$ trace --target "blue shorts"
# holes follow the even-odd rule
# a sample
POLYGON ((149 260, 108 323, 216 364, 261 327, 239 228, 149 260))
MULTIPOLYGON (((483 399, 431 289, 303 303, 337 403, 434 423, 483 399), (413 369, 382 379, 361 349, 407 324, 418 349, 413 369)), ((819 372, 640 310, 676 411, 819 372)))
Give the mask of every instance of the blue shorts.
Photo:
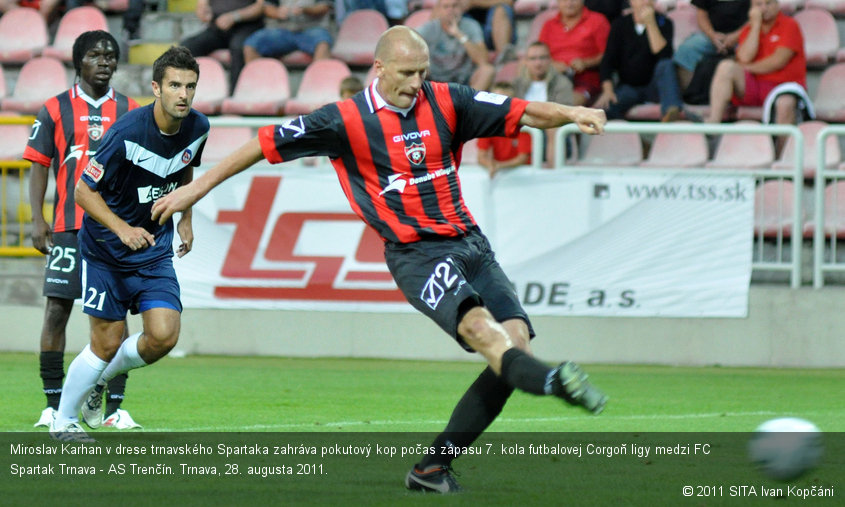
POLYGON ((332 36, 325 28, 315 27, 298 32, 293 32, 280 28, 264 28, 253 33, 244 41, 244 46, 253 47, 262 57, 280 57, 297 50, 313 55, 318 45, 323 42, 332 45, 332 36))
POLYGON ((682 42, 674 54, 673 61, 678 65, 690 71, 694 71, 696 66, 703 57, 707 56, 716 55, 718 52, 709 37, 702 32, 695 32, 682 42))
POLYGON ((171 258, 156 264, 130 272, 113 271, 85 261, 83 257, 82 264, 83 308, 84 313, 101 319, 115 321, 125 320, 127 311, 133 314, 142 313, 153 308, 168 308, 181 312, 180 289, 171 258))

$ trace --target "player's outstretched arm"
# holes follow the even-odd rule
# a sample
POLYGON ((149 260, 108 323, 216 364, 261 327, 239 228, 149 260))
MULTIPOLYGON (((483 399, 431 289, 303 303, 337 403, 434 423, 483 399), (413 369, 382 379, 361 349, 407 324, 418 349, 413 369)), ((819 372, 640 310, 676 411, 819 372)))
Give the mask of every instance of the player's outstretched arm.
POLYGON ((245 144, 202 175, 190 183, 177 189, 156 201, 152 208, 152 219, 163 225, 175 213, 189 208, 203 197, 212 189, 230 177, 246 169, 264 158, 257 136, 245 144))
POLYGON ((603 110, 577 106, 571 106, 547 102, 530 102, 526 108, 520 120, 521 125, 542 129, 555 128, 570 123, 576 123, 581 131, 588 134, 602 134, 606 123, 606 115, 603 110))

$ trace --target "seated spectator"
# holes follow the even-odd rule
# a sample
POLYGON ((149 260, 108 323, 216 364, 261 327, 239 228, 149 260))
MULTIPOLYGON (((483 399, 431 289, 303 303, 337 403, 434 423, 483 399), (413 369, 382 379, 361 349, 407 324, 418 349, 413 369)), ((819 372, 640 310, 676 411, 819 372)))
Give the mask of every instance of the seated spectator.
POLYGON ((615 20, 611 27, 606 50, 600 66, 603 94, 595 101, 595 107, 607 109, 608 119, 621 119, 632 106, 649 101, 660 102, 663 121, 673 121, 679 118, 683 105, 675 71, 671 58, 672 51, 673 26, 671 20, 654 10, 653 0, 631 0, 632 13, 615 20), (614 84, 613 74, 618 75, 618 81, 614 84))
MULTIPOLYGON (((525 54, 519 76, 514 81, 514 96, 532 101, 549 101, 570 105, 574 102, 573 87, 571 80, 556 70, 551 64, 551 59, 549 49, 545 43, 537 41, 529 45, 525 54)), ((556 129, 547 129, 545 133, 545 161, 554 161, 555 149, 556 129)))
POLYGON ((514 44, 516 40, 516 32, 515 17, 513 8, 514 0, 468 0, 468 8, 467 15, 476 20, 483 28, 485 44, 487 48, 494 51, 497 55, 496 64, 512 60, 515 56, 514 44))
POLYGON ((692 4, 696 9, 697 24, 700 30, 690 35, 678 48, 674 56, 674 61, 678 69, 679 80, 682 90, 687 88, 691 80, 697 64, 705 57, 713 57, 718 55, 727 56, 732 55, 739 40, 740 31, 748 18, 748 11, 750 7, 750 0, 692 0, 692 4))
POLYGON ((329 30, 329 17, 332 7, 331 2, 316 0, 268 0, 264 7, 265 18, 271 20, 271 26, 255 31, 245 40, 243 50, 245 63, 247 63, 261 57, 279 58, 296 50, 305 52, 316 60, 330 58, 333 38, 329 30))
POLYGON ((341 81, 339 93, 341 100, 345 100, 364 90, 363 82, 356 76, 348 76, 341 81))
POLYGON ((558 0, 559 15, 547 21, 542 28, 538 40, 544 42, 550 49, 554 67, 559 71, 570 76, 573 80, 575 92, 574 105, 586 105, 593 102, 601 89, 599 73, 597 68, 605 51, 610 25, 605 17, 584 7, 584 0, 558 0))
MULTIPOLYGON (((749 21, 742 29, 736 54, 736 60, 724 60, 718 64, 711 86, 710 95, 711 110, 707 121, 713 123, 721 122, 730 102, 738 106, 762 106, 769 92, 781 83, 794 82, 806 89, 806 63, 803 38, 799 25, 794 19, 781 13, 778 0, 752 0, 748 16, 749 21)), ((775 102, 775 123, 795 123, 797 99, 793 94, 779 95, 775 102)))
POLYGON ((237 79, 244 65, 243 46, 248 36, 264 26, 264 0, 197 0, 196 14, 199 19, 207 24, 206 28, 202 31, 181 41, 181 45, 187 47, 194 56, 205 56, 219 49, 229 49, 231 54, 230 73, 230 90, 234 90, 237 79))
POLYGON ((467 85, 480 90, 487 90, 492 82, 496 69, 488 62, 488 53, 484 43, 482 27, 474 20, 464 16, 464 0, 438 0, 432 12, 432 19, 420 27, 418 31, 428 44, 430 53, 430 79, 443 82, 454 82, 467 85))
MULTIPOLYGON (((521 132, 515 137, 497 137, 479 138, 477 143, 478 151, 478 163, 488 169, 490 178, 494 177, 499 171, 529 164, 531 163, 531 136, 526 132, 521 132)), ((514 97, 514 87, 508 82, 498 82, 492 86, 491 92, 514 97)))

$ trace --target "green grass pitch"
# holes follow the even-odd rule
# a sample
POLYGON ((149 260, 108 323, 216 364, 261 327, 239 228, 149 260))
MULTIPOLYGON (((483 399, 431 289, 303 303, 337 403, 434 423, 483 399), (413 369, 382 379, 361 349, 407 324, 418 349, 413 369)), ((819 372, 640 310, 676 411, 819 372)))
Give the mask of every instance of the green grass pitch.
MULTIPOLYGON (((233 505, 269 502, 274 504, 427 505, 431 504, 510 505, 527 502, 575 505, 759 505, 838 504, 845 493, 845 457, 842 435, 845 427, 845 369, 700 368, 652 366, 588 365, 585 370, 612 397, 605 412, 595 417, 554 399, 515 393, 496 422, 478 442, 479 449, 492 455, 466 455, 454 462, 467 493, 449 499, 408 493, 402 486, 403 475, 419 456, 357 457, 237 456, 238 477, 225 475, 226 457, 203 457, 218 469, 214 477, 183 476, 175 458, 175 476, 97 474, 99 490, 113 486, 125 497, 124 505, 233 505), (792 484, 775 483, 765 478, 748 463, 744 448, 750 431, 766 419, 791 415, 812 420, 825 434, 826 455, 822 466, 792 484), (707 457, 586 456, 586 445, 614 447, 648 446, 667 442, 710 442, 715 451, 707 457), (524 449, 538 442, 563 442, 581 447, 584 457, 504 455, 505 448, 524 449), (322 477, 246 476, 248 465, 253 472, 304 463, 326 466, 322 477), (834 498, 795 498, 788 487, 833 490, 834 498), (682 485, 702 486, 693 499, 680 495, 682 485), (779 498, 762 497, 766 488, 779 498)), ((154 366, 131 372, 124 407, 145 427, 145 432, 91 431, 105 445, 146 445, 192 435, 217 450, 217 445, 307 443, 315 445, 398 446, 430 443, 431 435, 442 430, 455 403, 484 366, 480 363, 376 360, 189 356, 164 359, 154 366)), ((44 432, 31 429, 43 405, 36 354, 0 354, 4 410, 0 411, 0 428, 8 439, 53 445, 44 432)), ((9 473, 9 463, 2 463, 0 498, 33 502, 33 492, 43 484, 70 499, 88 477, 19 478, 9 473)), ((8 441, 0 451, 3 461, 44 461, 45 457, 12 457, 8 441)), ((67 457, 65 461, 86 463, 81 457, 67 457)))

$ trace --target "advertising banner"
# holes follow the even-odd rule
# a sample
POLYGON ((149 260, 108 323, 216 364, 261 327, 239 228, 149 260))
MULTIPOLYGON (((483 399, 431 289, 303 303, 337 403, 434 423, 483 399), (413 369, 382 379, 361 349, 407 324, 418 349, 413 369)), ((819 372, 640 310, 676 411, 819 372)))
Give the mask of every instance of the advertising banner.
MULTIPOLYGON (((479 167, 461 168, 461 182, 468 207, 493 245, 498 257, 530 315, 685 316, 746 316, 751 266, 754 188, 752 177, 698 176, 655 172, 581 173, 522 169, 501 174, 491 181, 479 167)), ((194 249, 188 256, 174 260, 182 289, 183 305, 189 308, 236 308, 359 311, 414 311, 397 290, 384 263, 382 240, 351 211, 330 166, 313 167, 253 168, 226 181, 193 207, 194 249)))

